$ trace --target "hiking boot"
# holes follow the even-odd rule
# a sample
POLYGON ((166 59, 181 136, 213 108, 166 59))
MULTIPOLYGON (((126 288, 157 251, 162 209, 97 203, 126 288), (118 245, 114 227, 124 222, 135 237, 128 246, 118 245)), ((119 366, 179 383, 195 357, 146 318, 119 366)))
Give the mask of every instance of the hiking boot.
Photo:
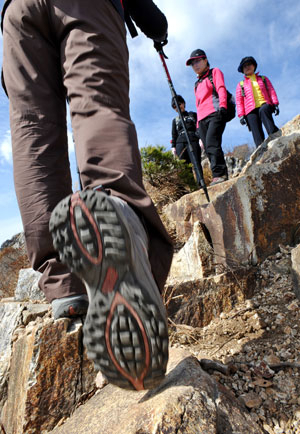
POLYGON ((54 299, 51 303, 52 307, 52 311, 54 319, 65 318, 70 318, 75 317, 82 316, 86 315, 88 308, 88 296, 84 294, 80 295, 64 297, 59 299, 54 299))
POLYGON ((214 177, 211 182, 210 185, 210 186, 218 184, 228 180, 228 176, 226 175, 219 177, 214 177))
POLYGON ((61 260, 85 282, 89 299, 89 307, 84 326, 84 343, 87 349, 88 357, 94 361, 95 367, 101 371, 108 381, 122 388, 140 390, 153 388, 161 382, 164 376, 168 359, 168 333, 165 309, 159 291, 152 275, 148 258, 147 235, 138 217, 125 201, 100 191, 87 190, 83 192, 78 192, 62 200, 53 211, 49 225, 55 247, 59 253, 61 260))

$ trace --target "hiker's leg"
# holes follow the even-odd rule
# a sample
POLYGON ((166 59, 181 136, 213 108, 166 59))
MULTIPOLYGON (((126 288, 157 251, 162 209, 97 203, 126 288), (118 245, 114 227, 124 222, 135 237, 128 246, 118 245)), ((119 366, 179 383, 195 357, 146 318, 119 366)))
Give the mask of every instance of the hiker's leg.
POLYGON ((74 134, 77 157, 83 188, 93 188, 101 185, 115 195, 129 203, 143 220, 146 225, 149 237, 149 256, 153 273, 160 289, 162 289, 169 271, 172 255, 172 248, 170 240, 150 199, 143 186, 140 156, 135 129, 129 115, 129 100, 128 53, 124 23, 110 2, 89 0, 82 2, 71 0, 66 0, 61 7, 56 6, 56 13, 61 22, 61 33, 57 34, 62 40, 61 55, 64 84, 67 90, 74 134), (76 25, 80 21, 80 26, 76 25))
POLYGON ((206 152, 209 156, 210 162, 213 178, 227 175, 227 168, 221 144, 222 144, 222 135, 224 131, 226 125, 223 121, 219 119, 219 116, 211 116, 209 119, 208 128, 206 138, 206 152))
POLYGON ((196 159, 200 166, 201 164, 201 149, 199 145, 199 140, 197 139, 198 140, 193 140, 192 139, 191 144, 193 148, 194 154, 196 159))
POLYGON ((208 122, 205 120, 207 119, 204 119, 200 121, 199 120, 198 129, 197 131, 201 141, 202 141, 205 152, 209 160, 209 156, 207 155, 206 142, 206 137, 208 129, 208 122))
POLYGON ((59 53, 55 49, 55 41, 51 41, 52 33, 49 22, 47 1, 29 0, 13 0, 5 12, 3 43, 4 49, 3 60, 4 78, 9 97, 15 188, 22 218, 29 259, 33 268, 43 273, 39 283, 49 302, 56 298, 85 293, 85 288, 79 279, 69 272, 68 268, 60 262, 54 249, 48 227, 51 211, 61 199, 71 192, 71 181, 68 157, 65 99, 60 70, 59 53), (22 18, 26 14, 26 21, 22 18))
POLYGON ((258 110, 259 109, 255 109, 246 116, 249 125, 251 130, 256 147, 257 147, 263 142, 265 137, 264 134, 262 127, 262 123, 259 117, 258 110))
POLYGON ((268 135, 272 134, 278 131, 278 127, 275 125, 272 114, 273 114, 272 108, 273 107, 267 104, 263 104, 259 109, 259 115, 262 122, 267 131, 268 135))
POLYGON ((182 142, 177 142, 176 145, 176 154, 181 160, 185 160, 188 164, 190 161, 189 156, 187 151, 186 144, 182 142))

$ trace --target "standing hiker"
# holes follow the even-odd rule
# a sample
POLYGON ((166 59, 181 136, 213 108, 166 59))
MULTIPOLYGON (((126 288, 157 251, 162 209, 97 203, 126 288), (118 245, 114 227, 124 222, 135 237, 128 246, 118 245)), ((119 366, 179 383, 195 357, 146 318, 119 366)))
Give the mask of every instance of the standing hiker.
MULTIPOLYGON (((197 114, 191 111, 189 112, 186 111, 186 105, 185 101, 181 95, 177 95, 177 99, 186 127, 190 141, 191 145, 192 145, 195 157, 197 160, 199 165, 201 165, 201 149, 199 145, 199 139, 196 134, 197 126, 197 114)), ((172 138, 171 142, 172 146, 172 152, 175 157, 176 155, 181 159, 186 161, 187 163, 191 163, 187 147, 188 147, 188 144, 186 136, 181 120, 179 116, 178 116, 172 120, 172 138)), ((171 101, 171 105, 173 109, 177 111, 177 108, 173 97, 171 101)))
POLYGON ((213 178, 210 185, 214 185, 227 180, 228 178, 227 168, 222 147, 222 135, 225 129, 227 112, 227 91, 225 86, 223 73, 217 68, 210 69, 210 65, 205 52, 200 49, 196 49, 191 54, 186 63, 187 66, 191 65, 198 78, 195 84, 195 91, 197 112, 198 134, 203 144, 210 163, 213 178))
POLYGON ((247 56, 242 59, 237 70, 245 75, 243 80, 238 83, 236 90, 236 103, 238 116, 242 125, 248 125, 249 129, 252 133, 254 141, 257 147, 264 141, 265 137, 262 125, 266 128, 268 135, 275 133, 280 130, 275 124, 272 115, 274 113, 276 117, 279 113, 278 100, 276 93, 272 84, 266 76, 262 76, 255 72, 257 67, 257 61, 251 56, 247 56))
POLYGON ((126 0, 124 12, 120 0, 66 0, 59 2, 52 0, 8 0, 3 7, 3 73, 4 85, 9 98, 15 186, 23 223, 29 259, 33 268, 43 273, 39 283, 52 307, 54 318, 70 317, 86 313, 88 301, 89 305, 84 327, 84 340, 89 356, 110 382, 124 388, 144 389, 154 387, 164 376, 168 355, 168 335, 165 311, 160 294, 169 270, 173 251, 170 239, 143 185, 140 157, 135 128, 129 113, 129 88, 128 55, 124 17, 131 31, 135 30, 131 17, 147 36, 162 44, 166 43, 167 19, 151 0, 144 0, 142 4, 133 0, 126 0), (78 164, 83 191, 72 194, 67 138, 66 115, 66 98, 69 103, 78 164), (53 246, 48 224, 52 212, 50 228, 59 257, 53 246))

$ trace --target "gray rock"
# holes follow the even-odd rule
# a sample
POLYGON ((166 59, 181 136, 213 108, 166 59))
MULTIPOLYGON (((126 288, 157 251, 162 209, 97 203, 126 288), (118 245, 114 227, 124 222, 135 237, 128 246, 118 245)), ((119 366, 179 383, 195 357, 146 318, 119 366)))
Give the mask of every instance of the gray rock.
POLYGON ((42 273, 35 271, 31 268, 25 269, 20 269, 19 274, 17 285, 15 292, 15 299, 19 301, 36 300, 40 301, 44 301, 45 297, 43 293, 38 286, 38 282, 42 273))
POLYGON ((293 285, 294 291, 298 299, 300 300, 300 244, 299 244, 291 251, 292 269, 293 285))
POLYGON ((126 391, 110 385, 101 390, 84 405, 78 408, 71 417, 61 427, 54 429, 53 434, 76 434, 81 431, 91 434, 147 434, 166 433, 199 434, 236 433, 259 434, 263 432, 252 419, 245 407, 235 398, 233 394, 220 385, 201 369, 200 362, 188 352, 178 349, 171 349, 167 376, 160 386, 150 391, 126 391))
POLYGON ((9 365, 11 353, 12 343, 13 334, 16 328, 21 322, 21 318, 23 307, 20 303, 4 303, 0 302, 0 414, 5 401, 7 397, 7 389, 9 374, 9 365))

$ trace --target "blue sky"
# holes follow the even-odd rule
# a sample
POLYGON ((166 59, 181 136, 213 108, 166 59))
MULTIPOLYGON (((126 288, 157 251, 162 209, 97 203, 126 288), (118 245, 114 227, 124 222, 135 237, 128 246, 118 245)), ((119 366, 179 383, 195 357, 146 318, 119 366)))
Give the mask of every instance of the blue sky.
MULTIPOLYGON (((280 115, 274 119, 279 127, 300 113, 299 97, 300 93, 300 33, 299 29, 300 11, 300 4, 298 0, 253 0, 249 2, 238 0, 212 0, 208 1, 183 0, 156 0, 156 3, 167 16, 169 24, 169 42, 165 49, 168 58, 167 63, 176 92, 185 98, 188 110, 195 110, 194 95, 193 91, 195 76, 191 68, 185 66, 185 62, 193 49, 200 48, 206 51, 211 67, 218 67, 223 71, 227 88, 234 93, 237 84, 243 77, 236 70, 242 57, 252 55, 257 60, 259 73, 270 77, 280 100, 280 115)), ((132 39, 128 35, 128 42, 130 54, 131 100, 131 116, 136 125, 140 146, 161 144, 169 148, 171 124, 174 113, 170 104, 171 96, 164 70, 151 41, 140 32, 139 37, 132 39)), ((20 217, 14 191, 11 152, 8 101, 3 91, 0 91, 0 244, 22 230, 20 217)), ((227 124, 223 139, 223 148, 227 152, 237 145, 246 143, 253 144, 252 137, 246 128, 240 125, 237 118, 227 124)), ((70 158, 73 176, 74 189, 78 188, 74 149, 71 143, 70 148, 70 158)), ((2 35, 0 41, 0 59, 2 64, 2 35)), ((3 5, 3 0, 0 0, 0 9, 3 5)))

